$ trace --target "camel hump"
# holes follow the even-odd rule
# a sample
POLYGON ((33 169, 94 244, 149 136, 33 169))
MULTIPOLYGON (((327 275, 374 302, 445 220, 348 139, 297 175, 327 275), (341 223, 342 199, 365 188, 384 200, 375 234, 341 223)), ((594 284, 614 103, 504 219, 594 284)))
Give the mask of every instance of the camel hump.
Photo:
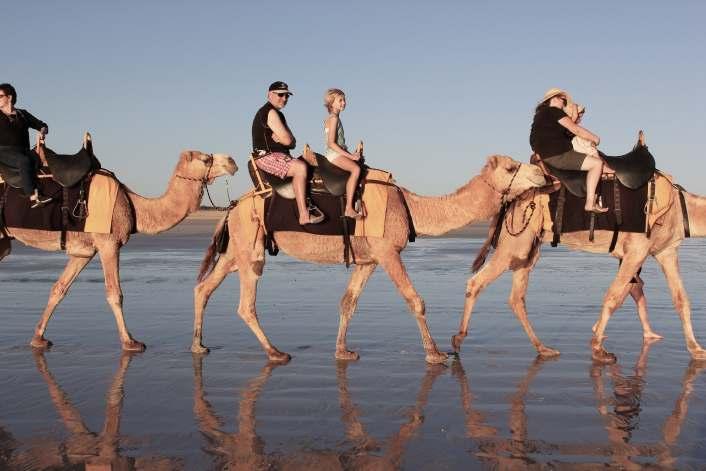
POLYGON ((638 135, 638 145, 641 146, 645 146, 645 136, 643 130, 639 130, 638 135))

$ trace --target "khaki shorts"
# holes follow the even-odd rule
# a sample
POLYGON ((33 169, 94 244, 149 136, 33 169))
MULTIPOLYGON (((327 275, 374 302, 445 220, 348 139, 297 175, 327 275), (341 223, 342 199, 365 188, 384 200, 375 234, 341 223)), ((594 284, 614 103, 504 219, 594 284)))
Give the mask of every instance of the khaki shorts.
POLYGON ((570 150, 561 154, 541 159, 546 163, 546 164, 557 169, 564 170, 581 170, 581 167, 588 154, 581 153, 574 150, 570 150))

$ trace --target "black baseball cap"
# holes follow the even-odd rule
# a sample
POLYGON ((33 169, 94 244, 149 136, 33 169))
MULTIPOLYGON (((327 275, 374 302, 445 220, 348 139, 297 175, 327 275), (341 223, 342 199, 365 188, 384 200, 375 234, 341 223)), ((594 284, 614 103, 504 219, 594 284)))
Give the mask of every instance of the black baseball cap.
POLYGON ((281 92, 288 93, 289 95, 293 95, 293 94, 288 88, 288 87, 287 83, 281 81, 277 81, 272 83, 269 87, 269 91, 273 91, 283 93, 281 92))

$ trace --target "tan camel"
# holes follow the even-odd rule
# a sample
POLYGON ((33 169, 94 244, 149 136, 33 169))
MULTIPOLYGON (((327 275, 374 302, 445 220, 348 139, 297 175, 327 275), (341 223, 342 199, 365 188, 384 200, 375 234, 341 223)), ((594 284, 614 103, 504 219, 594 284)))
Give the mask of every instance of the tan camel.
MULTIPOLYGON (((351 237, 356 264, 346 291, 340 303, 340 318, 335 357, 342 360, 356 360, 360 356, 346 348, 347 328, 365 284, 378 264, 383 267, 406 301, 417 322, 426 356, 426 360, 431 363, 443 362, 448 355, 439 351, 427 327, 424 303, 411 282, 399 254, 407 245, 409 227, 405 205, 396 188, 387 187, 387 205, 384 238, 364 237, 351 237)), ((416 233, 424 235, 439 235, 479 220, 486 220, 498 212, 503 198, 512 199, 528 189, 544 184, 544 176, 537 167, 519 163, 506 156, 490 156, 479 175, 452 194, 440 197, 424 197, 401 189, 410 211, 416 233)), ((257 229, 258 221, 242 221, 235 215, 227 219, 229 238, 228 250, 215 261, 216 255, 216 244, 224 229, 226 218, 217 225, 213 243, 207 253, 195 289, 195 314, 192 353, 205 353, 209 350, 202 345, 202 327, 204 310, 210 296, 230 272, 240 271, 240 297, 238 314, 253 331, 271 361, 287 361, 291 356, 280 351, 272 345, 259 324, 255 308, 257 283, 264 266, 264 232, 257 229), (258 234, 253 241, 247 234, 258 234), (247 223, 256 227, 244 227, 247 223)), ((343 264, 343 242, 340 236, 324 236, 293 232, 276 232, 275 239, 281 250, 294 257, 309 262, 335 264, 343 264)))
MULTIPOLYGON (((123 314, 123 299, 119 275, 119 251, 133 232, 155 234, 168 230, 182 221, 186 216, 199 208, 204 187, 218 177, 227 174, 233 175, 238 168, 231 157, 223 154, 206 154, 196 151, 186 151, 181 153, 178 164, 168 184, 167 191, 159 198, 149 199, 136 194, 124 186, 119 189, 112 217, 111 234, 67 232, 66 249, 69 260, 62 274, 52 288, 47 305, 35 329, 31 344, 34 348, 48 348, 52 344, 44 336, 47 325, 55 309, 67 293, 72 283, 97 252, 103 268, 107 301, 114 314, 123 351, 143 351, 146 345, 132 338, 127 329, 123 314)), ((49 251, 61 250, 58 232, 12 228, 7 230, 8 234, 26 245, 49 251)), ((0 239, 0 260, 10 252, 10 239, 0 239)))
POLYGON ((384 439, 377 439, 371 436, 360 417, 359 407, 352 401, 349 389, 347 370, 349 362, 337 361, 336 372, 341 419, 345 430, 345 446, 340 450, 308 447, 304 450, 296 450, 290 453, 268 452, 266 444, 257 431, 257 402, 273 372, 282 362, 268 362, 256 377, 249 381, 242 392, 238 407, 237 432, 225 432, 222 425, 226 421, 219 417, 208 400, 204 386, 203 355, 194 355, 193 361, 194 373, 194 413, 199 429, 207 441, 206 452, 215 456, 215 469, 258 470, 281 469, 315 469, 338 470, 348 469, 387 470, 401 468, 407 445, 424 423, 424 412, 434 383, 445 371, 444 365, 427 365, 414 403, 407 412, 408 419, 402 423, 397 431, 384 439))
MULTIPOLYGON (((600 317, 594 328, 594 335, 591 344, 593 358, 597 361, 611 363, 616 361, 615 355, 606 351, 603 346, 605 329, 611 315, 622 303, 630 290, 628 285, 648 255, 652 255, 660 265, 666 277, 675 307, 681 318, 687 348, 693 359, 706 359, 706 352, 696 340, 692 327, 690 303, 679 272, 678 248, 685 236, 684 223, 678 188, 673 188, 672 203, 660 223, 655 225, 649 238, 643 233, 619 233, 614 251, 610 254, 622 261, 618 273, 605 295, 600 317)), ((532 343, 540 355, 548 357, 560 354, 557 350, 547 347, 538 339, 527 317, 525 298, 530 273, 538 260, 541 242, 551 242, 552 233, 543 230, 544 215, 549 214, 542 204, 537 204, 537 210, 533 212, 527 211, 529 222, 525 231, 517 235, 510 235, 507 224, 503 224, 497 248, 490 260, 481 270, 469 279, 466 290, 466 300, 458 334, 452 337, 452 345, 457 352, 467 334, 473 307, 481 291, 507 270, 513 270, 513 280, 509 303, 532 343)), ((608 253, 613 235, 613 231, 596 231, 594 243, 588 241, 588 231, 561 234, 561 242, 571 249, 599 253, 608 253)), ((692 237, 706 237, 706 198, 684 192, 686 208, 692 237)), ((530 192, 515 200, 509 211, 515 214, 517 222, 533 202, 535 195, 530 192)), ((511 230, 517 231, 520 225, 516 222, 517 227, 511 230)))

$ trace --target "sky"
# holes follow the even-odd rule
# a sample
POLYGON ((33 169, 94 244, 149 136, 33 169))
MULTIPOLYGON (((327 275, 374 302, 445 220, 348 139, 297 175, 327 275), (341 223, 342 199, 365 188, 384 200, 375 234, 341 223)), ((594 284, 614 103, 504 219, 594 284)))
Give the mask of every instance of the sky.
MULTIPOLYGON (((588 109, 582 124, 601 137, 601 149, 608 155, 622 155, 631 149, 641 128, 658 165, 691 192, 706 194, 705 112, 706 98, 706 1, 415 1, 198 1, 4 1, 2 16, 4 43, 0 82, 11 82, 18 91, 18 105, 51 125, 47 145, 59 153, 77 152, 85 130, 92 132, 95 151, 104 167, 114 171, 125 184, 145 196, 161 195, 182 149, 232 154, 241 171, 228 181, 232 199, 252 187, 245 165, 251 148, 251 123, 255 112, 265 101, 268 84, 281 79, 296 93, 283 111, 298 142, 297 153, 306 142, 320 152, 324 151, 322 122, 326 115, 322 100, 327 87, 344 89, 349 105, 341 116, 350 148, 362 138, 368 165, 390 170, 400 184, 420 194, 448 194, 476 175, 490 154, 504 154, 526 162, 531 152, 527 139, 535 105, 549 87, 562 87, 588 109)), ((221 180, 212 187, 217 204, 226 204, 225 183, 221 180)))

